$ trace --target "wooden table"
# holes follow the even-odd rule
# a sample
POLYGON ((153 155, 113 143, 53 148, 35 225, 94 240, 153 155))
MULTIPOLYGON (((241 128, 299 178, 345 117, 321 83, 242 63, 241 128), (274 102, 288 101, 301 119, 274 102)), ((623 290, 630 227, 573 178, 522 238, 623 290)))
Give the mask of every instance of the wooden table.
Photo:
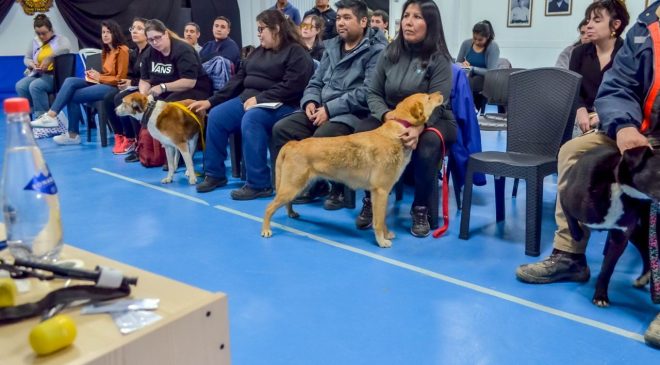
MULTIPOLYGON (((39 322, 38 318, 29 319, 15 324, 0 326, 0 365, 26 364, 69 365, 82 364, 105 365, 145 365, 149 364, 176 365, 230 364, 230 353, 227 296, 221 293, 212 293, 99 256, 70 246, 65 246, 62 253, 62 259, 74 258, 83 260, 87 269, 93 269, 97 264, 119 269, 127 276, 138 276, 138 285, 132 289, 132 298, 160 298, 160 305, 156 313, 164 317, 157 322, 127 335, 122 335, 108 314, 90 315, 80 315, 79 307, 63 311, 75 320, 78 331, 77 338, 72 346, 47 356, 37 357, 29 346, 28 333, 39 322)), ((49 291, 63 286, 64 280, 46 282, 30 279, 32 288, 29 293, 19 294, 19 304, 39 300, 49 291)), ((3 250, 4 257, 9 254, 3 250)))

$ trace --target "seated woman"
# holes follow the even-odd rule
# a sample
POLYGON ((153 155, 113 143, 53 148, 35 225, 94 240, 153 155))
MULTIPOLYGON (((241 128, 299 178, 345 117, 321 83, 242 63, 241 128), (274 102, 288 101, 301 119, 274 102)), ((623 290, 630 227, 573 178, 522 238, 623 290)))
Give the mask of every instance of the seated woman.
POLYGON ((63 54, 70 53, 71 45, 67 38, 63 36, 55 34, 51 21, 45 14, 39 14, 34 18, 33 25, 36 36, 30 43, 29 47, 24 59, 24 63, 27 68, 24 77, 15 84, 16 91, 19 96, 27 98, 31 104, 33 115, 37 116, 46 112, 49 108, 49 103, 48 94, 54 92, 54 85, 53 74, 54 68, 53 61, 54 57, 63 54))
POLYGON ((54 137, 53 139, 57 144, 64 145, 80 144, 79 126, 82 119, 81 104, 91 102, 103 100, 104 96, 110 91, 115 89, 120 80, 126 78, 128 69, 129 51, 119 26, 116 22, 110 20, 102 22, 101 32, 102 46, 102 71, 90 69, 85 72, 85 79, 70 77, 66 79, 53 104, 49 110, 31 123, 33 127, 51 127, 57 125, 56 116, 66 105, 69 119, 68 132, 54 137))
POLYGON ((323 34, 321 31, 324 27, 324 21, 320 16, 314 15, 308 15, 303 20, 300 25, 301 34, 304 45, 308 50, 312 58, 318 61, 320 61, 325 49, 324 45, 322 41, 323 34))
MULTIPOLYGON (((407 0, 403 7, 399 32, 396 38, 384 51, 375 70, 367 99, 371 113, 371 117, 362 121, 356 132, 375 128, 389 118, 390 113, 400 101, 411 94, 439 92, 444 96, 444 105, 434 111, 426 126, 435 128, 443 134, 446 152, 456 139, 458 127, 452 113, 443 106, 449 104, 452 85, 452 61, 446 43, 439 9, 433 0, 407 0)), ((417 237, 425 237, 430 233, 429 212, 429 205, 438 203, 431 201, 433 185, 438 183, 438 169, 444 159, 441 138, 435 133, 422 127, 408 127, 401 139, 405 145, 414 150, 411 161, 414 171, 414 199, 411 210, 412 220, 411 233, 417 237)), ((366 229, 372 225, 372 212, 369 193, 363 200, 363 207, 355 222, 358 229, 366 229)))
POLYGON ((599 0, 589 5, 584 13, 587 21, 587 33, 591 42, 577 47, 573 51, 569 65, 569 69, 582 75, 582 78, 576 115, 576 122, 580 130, 584 133, 596 127, 599 123, 599 119, 594 108, 594 102, 605 72, 611 68, 616 54, 623 45, 623 41, 620 36, 629 22, 629 15, 625 6, 618 1, 599 0))
POLYGON ((579 46, 590 42, 589 38, 587 34, 587 20, 583 19, 579 24, 577 28, 579 33, 579 37, 577 41, 572 44, 568 46, 561 52, 556 61, 555 66, 556 67, 565 69, 569 69, 570 60, 573 50, 579 46))
POLYGON ((151 94, 154 98, 167 101, 178 101, 186 99, 204 99, 209 97, 212 89, 211 80, 204 71, 201 65, 200 57, 193 47, 183 40, 165 26, 160 20, 153 19, 146 22, 146 27, 147 42, 152 46, 145 50, 142 60, 140 71, 139 91, 146 95, 151 94))
POLYGON ((131 38, 136 47, 130 51, 129 60, 128 78, 120 80, 118 84, 118 88, 110 91, 104 96, 104 102, 105 108, 109 122, 115 134, 114 143, 113 154, 127 154, 133 152, 136 147, 136 138, 139 132, 140 124, 136 119, 129 117, 117 117, 115 110, 116 106, 120 105, 124 96, 136 91, 140 78, 140 68, 145 51, 148 47, 145 27, 147 20, 143 18, 134 18, 130 28, 131 38))
POLYGON ((498 44, 494 41, 495 34, 490 21, 484 20, 474 25, 473 30, 473 37, 464 41, 460 47, 456 62, 461 63, 463 67, 469 70, 470 85, 472 90, 476 109, 483 114, 486 106, 486 100, 481 93, 483 89, 484 77, 487 71, 496 68, 500 53, 498 44))
POLYGON ((286 19, 280 11, 270 9, 260 13, 257 17, 257 30, 260 44, 248 58, 237 74, 230 79, 226 86, 207 100, 198 101, 190 105, 191 110, 205 110, 212 107, 208 116, 206 149, 204 155, 205 180, 197 186, 197 191, 201 193, 208 192, 227 184, 225 164, 229 134, 242 131, 243 150, 247 175, 246 185, 231 192, 231 197, 236 200, 248 200, 272 195, 271 175, 267 159, 269 141, 273 125, 279 120, 297 109, 306 86, 313 72, 313 61, 303 45, 298 31, 291 22, 286 19), (270 108, 257 107, 259 103, 276 103, 281 103, 280 107, 270 108))

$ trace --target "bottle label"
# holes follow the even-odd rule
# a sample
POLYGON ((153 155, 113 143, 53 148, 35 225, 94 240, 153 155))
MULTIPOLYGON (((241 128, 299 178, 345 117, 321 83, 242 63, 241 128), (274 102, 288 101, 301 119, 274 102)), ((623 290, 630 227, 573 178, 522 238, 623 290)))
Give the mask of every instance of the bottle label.
POLYGON ((47 176, 42 173, 38 175, 33 177, 31 181, 24 187, 24 190, 31 190, 50 195, 55 195, 58 191, 54 180, 49 170, 47 176))

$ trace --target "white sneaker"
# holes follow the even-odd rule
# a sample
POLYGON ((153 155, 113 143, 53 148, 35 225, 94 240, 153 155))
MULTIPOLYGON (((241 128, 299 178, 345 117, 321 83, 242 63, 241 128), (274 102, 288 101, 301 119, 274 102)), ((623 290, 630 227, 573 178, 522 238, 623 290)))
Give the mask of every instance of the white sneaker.
POLYGON ((74 145, 81 144, 81 140, 80 135, 76 135, 76 137, 72 138, 70 137, 68 133, 66 133, 53 137, 53 141, 57 144, 62 145, 74 145))
POLYGON ((45 113, 41 115, 41 116, 34 120, 30 122, 31 126, 34 128, 53 128, 58 127, 58 121, 56 117, 52 117, 50 116, 46 113, 45 113))

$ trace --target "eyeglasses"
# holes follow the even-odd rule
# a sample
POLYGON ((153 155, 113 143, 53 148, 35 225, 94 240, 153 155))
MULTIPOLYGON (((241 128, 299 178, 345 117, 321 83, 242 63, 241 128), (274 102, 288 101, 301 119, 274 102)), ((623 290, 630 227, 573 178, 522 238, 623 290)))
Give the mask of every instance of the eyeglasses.
POLYGON ((147 41, 150 43, 160 42, 162 40, 163 36, 164 35, 157 35, 151 38, 147 38, 147 41))
POLYGON ((267 28, 266 26, 257 26, 257 32, 258 34, 262 34, 263 30, 267 28))
POLYGON ((41 32, 37 31, 35 31, 35 34, 39 36, 44 36, 48 35, 50 31, 41 32))
POLYGON ((133 32, 134 30, 137 31, 143 31, 146 29, 143 27, 135 26, 131 26, 128 30, 130 31, 128 32, 133 32))
POLYGON ((302 30, 309 29, 317 28, 317 27, 310 23, 302 23, 301 22, 300 27, 302 30))

